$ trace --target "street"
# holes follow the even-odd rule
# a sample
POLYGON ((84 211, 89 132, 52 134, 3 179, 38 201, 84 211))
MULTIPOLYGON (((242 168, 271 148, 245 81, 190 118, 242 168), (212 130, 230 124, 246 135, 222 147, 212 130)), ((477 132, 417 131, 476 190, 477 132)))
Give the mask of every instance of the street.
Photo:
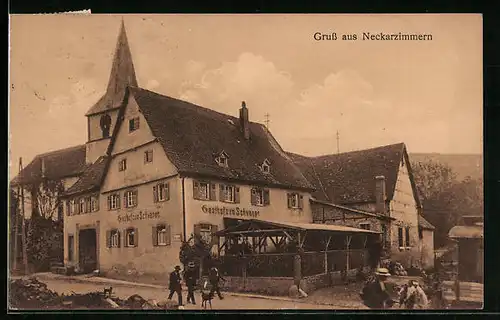
MULTIPOLYGON (((224 294, 224 300, 219 300, 216 296, 212 301, 212 306, 214 310, 256 309, 267 310, 292 309, 350 309, 347 307, 297 302, 293 301, 239 296, 231 295, 230 293, 224 294)), ((43 279, 42 282, 46 283, 48 288, 60 294, 82 293, 86 293, 96 291, 101 291, 110 285, 77 282, 73 281, 52 279, 48 280, 43 279)), ((135 293, 147 300, 152 299, 159 301, 167 299, 169 292, 165 289, 161 289, 141 287, 134 287, 112 284, 114 295, 122 299, 126 299, 135 293)), ((201 295, 198 290, 195 294, 197 305, 185 304, 185 310, 201 310, 201 295)), ((183 291, 183 302, 185 302, 187 292, 183 291)), ((173 299, 177 299, 175 293, 173 299)))

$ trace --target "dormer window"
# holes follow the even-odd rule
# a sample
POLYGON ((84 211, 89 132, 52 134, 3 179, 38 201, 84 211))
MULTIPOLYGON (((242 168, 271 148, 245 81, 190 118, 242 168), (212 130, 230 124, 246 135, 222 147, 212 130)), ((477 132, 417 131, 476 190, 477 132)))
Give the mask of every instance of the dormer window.
POLYGON ((229 158, 227 154, 224 151, 220 153, 218 157, 215 159, 218 165, 222 167, 228 167, 228 158, 229 158))
POLYGON ((261 166, 260 167, 262 172, 265 173, 270 173, 270 163, 268 159, 265 159, 261 166))

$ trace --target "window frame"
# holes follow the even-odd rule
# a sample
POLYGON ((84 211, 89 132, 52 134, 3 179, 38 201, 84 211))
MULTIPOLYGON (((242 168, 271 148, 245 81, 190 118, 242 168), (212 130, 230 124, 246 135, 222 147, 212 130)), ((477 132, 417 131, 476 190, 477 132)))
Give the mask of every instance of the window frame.
POLYGON ((140 118, 138 117, 134 117, 129 119, 129 133, 131 133, 137 131, 139 129, 140 125, 139 126, 140 118))
POLYGON ((160 223, 155 226, 156 237, 156 241, 155 246, 170 246, 171 244, 171 229, 169 225, 165 223, 160 223), (161 239, 160 235, 163 234, 164 239, 164 243, 159 240, 161 239))
POLYGON ((133 228, 128 228, 126 229, 125 230, 125 238, 124 247, 128 247, 129 248, 133 247, 137 247, 137 238, 136 240, 137 233, 137 229, 133 228), (133 242, 131 245, 130 241, 130 237, 132 234, 133 242))
POLYGON ((119 172, 122 172, 127 170, 127 158, 124 158, 119 161, 119 172))
POLYGON ((217 201, 216 188, 216 184, 209 181, 203 180, 193 180, 193 199, 197 200, 206 201, 217 201), (207 186, 207 191, 206 198, 201 197, 200 195, 201 195, 200 191, 202 186, 207 186))
POLYGON ((126 199, 124 202, 125 209, 126 208, 133 208, 138 206, 138 194, 137 189, 129 189, 131 190, 126 190, 124 193, 124 198, 126 199), (131 202, 132 199, 132 204, 131 202))
POLYGON ((78 202, 79 210, 78 208, 79 214, 85 214, 86 212, 86 202, 85 197, 81 197, 78 202))
POLYGON ((99 199, 98 195, 95 195, 90 197, 90 212, 95 212, 99 211, 99 199))
POLYGON ((160 182, 153 186, 154 200, 154 202, 164 202, 170 200, 170 189, 169 182, 165 181, 166 182, 160 182), (163 198, 159 196, 163 194, 163 198), (163 192, 161 191, 164 190, 163 192))
POLYGON ((153 149, 149 149, 145 151, 144 152, 144 162, 145 164, 152 163, 153 161, 153 149))
POLYGON ((111 211, 120 209, 120 193, 115 193, 108 195, 108 210, 111 211), (115 199, 117 200, 113 202, 113 199, 115 199), (113 204, 114 202, 115 206, 113 208, 113 204))
POLYGON ((402 226, 398 226, 398 246, 400 250, 403 250, 405 248, 404 245, 405 244, 404 240, 404 227, 402 226))
POLYGON ((199 226, 199 235, 202 240, 209 244, 211 244, 213 239, 212 230, 213 228, 211 224, 205 223, 200 223, 199 226), (203 238, 204 233, 206 236, 208 233, 209 241, 206 241, 204 237, 203 238))
POLYGON ((297 192, 290 192, 288 193, 287 194, 287 205, 289 209, 303 209, 303 195, 297 192), (294 201, 295 203, 295 204, 293 203, 294 201))
POLYGON ((117 229, 111 229, 110 231, 109 248, 120 248, 121 246, 120 235, 120 231, 117 229))
POLYGON ((231 203, 235 203, 236 201, 236 187, 233 185, 220 184, 223 190, 222 192, 223 198, 219 200, 221 200, 221 202, 231 203), (231 190, 230 196, 228 199, 228 190, 231 190))
POLYGON ((405 234, 404 239, 404 245, 405 249, 407 249, 411 248, 410 228, 410 226, 405 226, 404 231, 405 234))
POLYGON ((258 187, 252 187, 251 190, 251 205, 262 207, 270 205, 270 190, 266 188, 258 187), (266 193, 267 195, 267 202, 266 199, 266 193), (254 201, 255 198, 255 203, 254 201))

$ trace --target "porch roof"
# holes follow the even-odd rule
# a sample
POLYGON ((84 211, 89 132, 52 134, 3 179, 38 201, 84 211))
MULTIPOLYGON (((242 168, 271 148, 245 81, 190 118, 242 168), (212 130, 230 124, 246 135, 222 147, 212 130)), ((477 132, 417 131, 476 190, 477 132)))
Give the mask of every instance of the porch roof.
POLYGON ((222 236, 234 234, 240 234, 244 232, 250 235, 251 234, 273 233, 292 230, 299 231, 311 231, 350 234, 380 234, 380 232, 338 225, 294 222, 287 222, 253 219, 249 219, 243 221, 237 225, 219 231, 214 234, 217 236, 222 236))
POLYGON ((475 225, 477 226, 456 226, 452 228, 449 232, 449 237, 453 239, 479 239, 484 237, 484 233, 483 226, 479 225, 475 225))

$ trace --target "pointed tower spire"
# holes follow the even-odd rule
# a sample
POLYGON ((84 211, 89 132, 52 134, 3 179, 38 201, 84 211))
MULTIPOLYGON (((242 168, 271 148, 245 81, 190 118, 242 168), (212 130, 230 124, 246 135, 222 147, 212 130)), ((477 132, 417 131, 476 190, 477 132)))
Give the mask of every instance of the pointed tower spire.
POLYGON ((127 86, 138 86, 130 48, 129 46, 124 22, 122 17, 120 29, 117 41, 107 88, 106 92, 102 98, 87 112, 87 116, 105 111, 110 109, 114 109, 119 107, 123 100, 127 86))

